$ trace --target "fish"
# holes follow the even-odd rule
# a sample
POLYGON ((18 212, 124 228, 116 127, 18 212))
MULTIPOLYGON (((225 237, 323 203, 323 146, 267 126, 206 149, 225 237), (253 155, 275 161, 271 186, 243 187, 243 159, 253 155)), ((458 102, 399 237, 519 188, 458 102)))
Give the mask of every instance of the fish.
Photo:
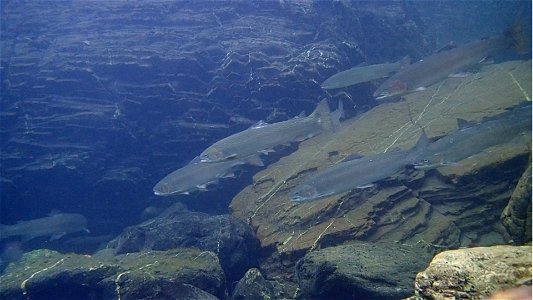
POLYGON ((210 123, 201 123, 182 121, 177 121, 177 126, 185 128, 199 129, 204 130, 224 129, 228 129, 230 126, 226 124, 210 123))
POLYGON ((372 186, 377 182, 393 175, 399 172, 407 166, 415 162, 425 149, 429 143, 429 141, 424 131, 422 133, 414 147, 408 150, 387 152, 348 160, 339 163, 319 171, 307 178, 293 189, 289 194, 290 202, 299 203, 317 200, 335 195, 355 189, 364 189, 372 186))
POLYGON ((223 161, 216 163, 202 163, 197 155, 189 164, 172 172, 166 176, 155 185, 153 189, 155 195, 160 196, 170 196, 180 194, 187 195, 194 191, 204 191, 208 190, 208 186, 214 184, 221 178, 228 178, 235 177, 233 170, 234 167, 245 164, 249 164, 259 166, 263 166, 263 162, 255 156, 251 156, 241 159, 223 161))
POLYGON ((261 122, 255 125, 250 128, 227 137, 218 141, 203 151, 200 155, 201 162, 206 163, 221 162, 221 161, 237 159, 254 155, 259 158, 259 154, 267 154, 274 151, 274 147, 281 145, 287 145, 294 142, 299 142, 317 135, 324 131, 332 131, 340 125, 339 120, 343 113, 343 107, 342 102, 339 102, 339 108, 331 114, 326 100, 324 98, 317 106, 313 113, 307 117, 295 117, 289 120, 271 124, 261 122))
POLYGON ((511 39, 507 36, 502 35, 475 41, 447 50, 436 53, 403 68, 382 83, 376 90, 373 95, 377 99, 382 99, 395 96, 399 96, 419 90, 423 90, 427 87, 443 80, 452 74, 462 71, 482 61, 487 57, 503 51, 512 45, 511 39))
POLYGON ((28 241, 38 237, 50 237, 50 240, 56 240, 67 234, 85 231, 85 232, 89 232, 87 228, 87 220, 83 215, 75 213, 58 213, 56 212, 42 218, 24 221, 20 221, 12 225, 6 225, 0 224, 0 240, 1 240, 13 237, 21 237, 22 241, 28 241))
POLYGON ((410 57, 404 57, 404 58, 396 62, 353 67, 353 68, 343 71, 333 75, 324 81, 321 86, 324 89, 334 89, 341 88, 382 78, 388 77, 392 74, 410 63, 410 57))
POLYGON ((420 169, 427 170, 450 165, 459 165, 460 161, 481 152, 489 147, 518 140, 523 136, 531 137, 531 122, 532 118, 531 109, 531 103, 527 105, 515 108, 498 116, 477 124, 473 124, 463 120, 459 119, 458 124, 459 129, 453 133, 439 139, 429 145, 420 157, 419 161, 415 162, 414 169, 420 169))

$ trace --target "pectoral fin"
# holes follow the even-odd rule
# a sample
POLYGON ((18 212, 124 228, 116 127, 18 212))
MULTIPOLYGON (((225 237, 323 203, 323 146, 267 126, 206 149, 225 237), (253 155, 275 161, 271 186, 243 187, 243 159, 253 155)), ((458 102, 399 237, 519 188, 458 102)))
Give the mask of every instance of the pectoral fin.
POLYGON ((251 156, 246 159, 246 163, 250 164, 251 165, 260 166, 264 166, 264 164, 260 157, 258 155, 254 155, 252 156, 251 156))
POLYGON ((356 187, 359 189, 363 189, 370 188, 375 186, 375 184, 372 183, 368 184, 356 187))
POLYGON ((224 178, 232 178, 236 177, 234 172, 229 172, 225 174, 221 177, 224 178))
POLYGON ((200 184, 202 185, 197 185, 196 188, 201 191, 205 191, 209 190, 207 188, 207 184, 200 184))

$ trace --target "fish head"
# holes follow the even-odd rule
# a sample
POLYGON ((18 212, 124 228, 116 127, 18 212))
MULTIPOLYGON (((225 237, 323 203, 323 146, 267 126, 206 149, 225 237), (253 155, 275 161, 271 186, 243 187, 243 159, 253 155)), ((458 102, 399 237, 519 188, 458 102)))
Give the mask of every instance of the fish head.
POLYGON ((317 199, 322 197, 322 195, 320 195, 315 187, 309 184, 302 184, 294 189, 289 195, 290 200, 297 203, 317 199))
POLYGON ((403 81, 399 80, 392 80, 394 81, 384 83, 384 85, 377 89, 373 95, 377 100, 402 95, 408 92, 408 88, 407 84, 403 81))
POLYGON ((155 195, 160 196, 167 196, 175 193, 175 190, 171 189, 169 183, 167 182, 160 182, 154 186, 153 190, 155 195))
POLYGON ((186 184, 180 184, 179 182, 166 180, 164 179, 154 186, 153 190, 155 195, 160 196, 171 196, 181 194, 188 195, 192 190, 193 192, 194 188, 192 188, 186 184))
POLYGON ((332 89, 336 88, 336 87, 331 80, 327 79, 329 80, 324 81, 321 85, 321 88, 326 89, 332 89))
POLYGON ((226 158, 220 149, 219 149, 215 147, 210 147, 200 154, 200 161, 203 162, 217 162, 225 159, 226 158))

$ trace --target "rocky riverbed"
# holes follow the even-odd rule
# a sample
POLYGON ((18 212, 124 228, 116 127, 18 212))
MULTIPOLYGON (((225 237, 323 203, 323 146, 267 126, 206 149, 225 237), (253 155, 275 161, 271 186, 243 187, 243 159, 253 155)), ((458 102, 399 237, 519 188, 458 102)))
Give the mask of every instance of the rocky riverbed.
MULTIPOLYGON (((319 86, 330 75, 356 65, 397 61, 407 55, 420 59, 449 42, 449 28, 461 28, 461 22, 472 18, 454 19, 457 8, 442 2, 433 20, 428 13, 437 9, 405 2, 287 1, 230 1, 126 2, 109 1, 49 2, 7 0, 2 2, 0 132, 1 136, 0 213, 2 224, 41 217, 54 209, 85 214, 91 231, 77 247, 66 246, 75 239, 33 241, 19 260, 9 265, 0 279, 0 298, 13 299, 53 297, 57 299, 171 299, 179 294, 182 299, 256 299, 356 297, 447 297, 447 291, 433 289, 432 283, 453 282, 454 274, 464 275, 472 270, 443 269, 441 274, 434 273, 445 257, 459 253, 475 267, 470 279, 481 279, 443 287, 466 297, 484 297, 502 289, 531 284, 530 247, 521 245, 531 243, 531 136, 487 149, 457 164, 426 171, 409 168, 371 188, 352 191, 315 202, 297 205, 288 201, 287 193, 307 176, 353 154, 366 155, 413 147, 423 128, 432 140, 457 131, 457 117, 476 123, 531 100, 531 61, 502 59, 481 66, 468 76, 449 78, 425 90, 383 103, 371 98, 377 82, 327 92, 319 86), (222 181, 218 190, 174 199, 160 199, 152 194, 152 186, 167 174, 188 162, 214 141, 244 129, 262 119, 269 122, 281 121, 312 110, 323 97, 333 107, 342 100, 347 114, 340 128, 268 156, 266 169, 246 169, 238 181, 222 181), (151 204, 166 208, 176 201, 183 202, 156 217, 140 221, 140 213, 151 204), (477 275, 496 271, 497 288, 481 288, 481 283, 495 283, 477 275), (480 265, 482 261, 505 266, 506 273, 480 265), (467 248, 450 254, 447 249, 467 248)), ((501 26, 518 12, 495 3, 471 4, 462 11, 501 26), (503 19, 478 13, 490 7, 503 19)), ((454 38, 463 42, 501 33, 502 26, 471 28, 467 31, 455 30, 454 38)))

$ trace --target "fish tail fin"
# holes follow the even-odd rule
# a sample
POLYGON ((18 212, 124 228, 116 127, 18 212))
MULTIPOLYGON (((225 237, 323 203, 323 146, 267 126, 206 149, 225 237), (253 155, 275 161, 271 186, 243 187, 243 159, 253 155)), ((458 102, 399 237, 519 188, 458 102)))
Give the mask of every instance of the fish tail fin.
POLYGON ((259 155, 251 155, 245 159, 245 162, 251 165, 258 166, 264 166, 264 162, 262 160, 259 155))
POLYGON ((526 53, 529 47, 530 43, 529 37, 524 20, 518 20, 505 31, 505 35, 508 40, 509 38, 509 47, 515 51, 520 54, 526 53))
POLYGON ((6 225, 0 224, 0 240, 11 237, 13 235, 10 231, 11 226, 10 225, 6 225))
POLYGON ((321 118, 330 114, 330 110, 326 99, 322 99, 324 100, 321 100, 315 109, 310 116, 317 118, 321 118))
POLYGON ((344 116, 343 103, 340 99, 338 103, 338 108, 331 114, 331 118, 333 125, 334 128, 336 128, 340 126, 340 119, 345 117, 344 116))
POLYGON ((331 131, 338 127, 340 123, 339 122, 340 117, 343 115, 343 109, 342 102, 339 102, 339 107, 335 112, 331 113, 328 105, 326 99, 323 99, 316 108, 310 116, 311 117, 317 120, 317 121, 322 127, 325 130, 331 131))
POLYGON ((310 116, 312 118, 316 120, 324 130, 332 130, 333 126, 333 124, 331 120, 331 113, 326 99, 322 99, 310 116))
POLYGON ((428 138, 426 134, 424 129, 422 129, 422 132, 414 148, 414 160, 418 159, 419 156, 422 155, 425 150, 429 144, 430 143, 428 138))

